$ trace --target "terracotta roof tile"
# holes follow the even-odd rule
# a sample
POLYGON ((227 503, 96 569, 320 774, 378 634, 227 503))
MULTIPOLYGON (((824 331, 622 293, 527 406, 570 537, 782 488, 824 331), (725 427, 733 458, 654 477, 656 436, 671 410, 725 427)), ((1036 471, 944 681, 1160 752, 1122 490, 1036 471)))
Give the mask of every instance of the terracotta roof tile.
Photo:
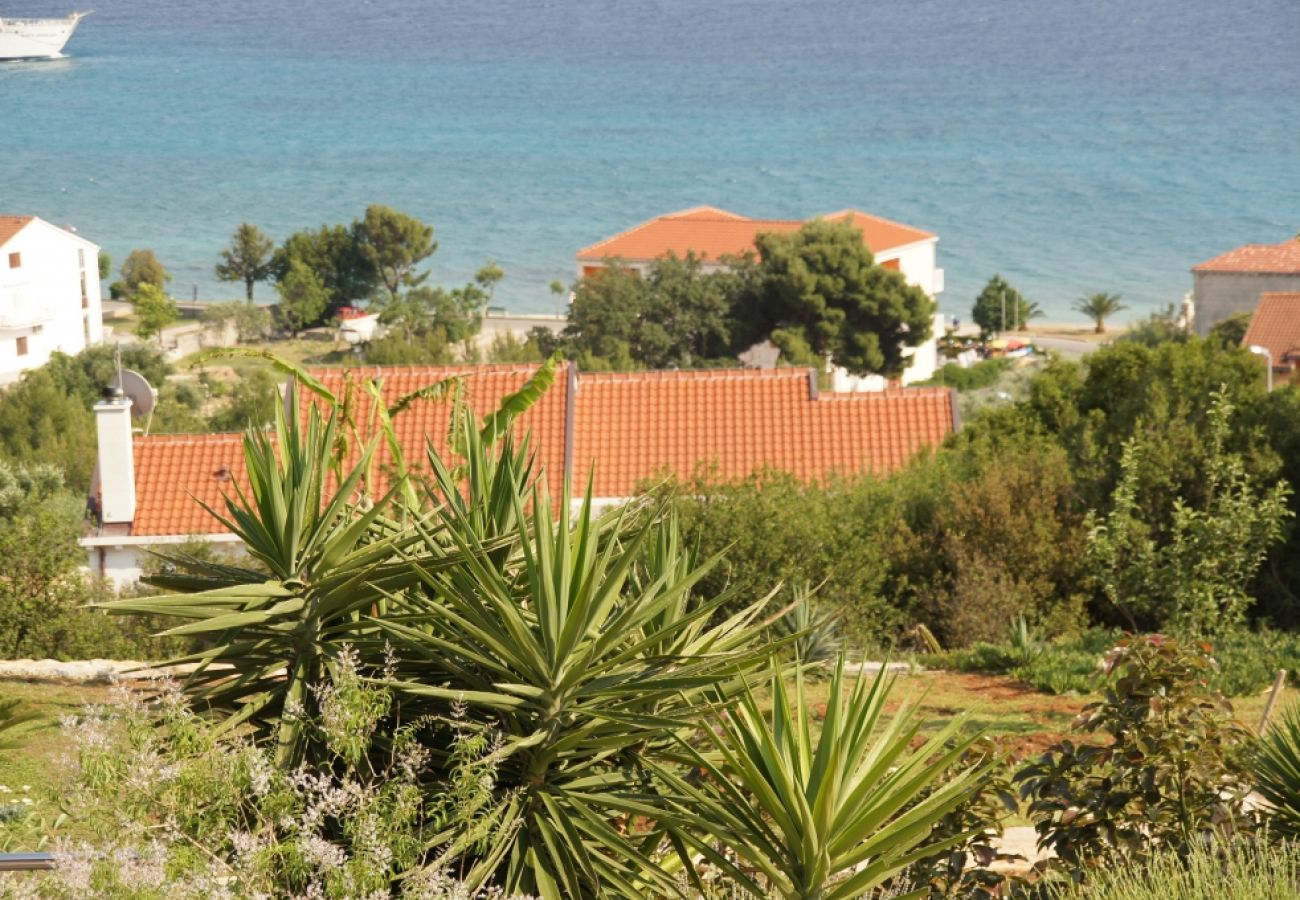
POLYGON ((1267 348, 1271 353, 1273 366, 1290 368, 1300 363, 1300 292, 1266 292, 1261 294, 1259 304, 1253 316, 1243 341, 1244 346, 1258 345, 1267 348))
POLYGON ((1300 274, 1300 240, 1290 239, 1276 244, 1250 244, 1235 249, 1193 267, 1192 272, 1224 272, 1258 274, 1300 274))
POLYGON ((27 225, 35 219, 31 216, 16 216, 0 215, 0 247, 5 244, 27 225))
MULTIPOLYGON (((655 218, 579 251, 575 258, 580 261, 598 261, 608 258, 617 258, 629 261, 647 261, 664 257, 671 253, 683 258, 691 251, 702 259, 715 260, 725 256, 738 256, 754 250, 757 235, 766 232, 792 233, 804 225, 805 221, 752 219, 710 207, 700 207, 655 218)), ((854 210, 844 210, 821 217, 835 221, 848 221, 863 232, 865 244, 876 254, 934 237, 932 233, 854 210)))
MULTIPOLYGON (((667 471, 686 478, 704 465, 723 477, 740 477, 767 468, 789 471, 803 480, 822 480, 835 473, 886 472, 902 466, 921 448, 937 444, 954 428, 952 392, 935 388, 894 389, 884 392, 813 396, 808 370, 738 370, 578 374, 576 395, 571 397, 567 370, 541 401, 520 418, 554 490, 559 491, 565 469, 566 420, 572 412, 572 474, 580 486, 594 464, 596 497, 630 497, 638 486, 667 471)), ((246 487, 240 434, 156 437, 136 438, 137 514, 133 535, 216 533, 222 530, 194 500, 219 506, 232 477, 246 487)), ((465 375, 466 401, 478 414, 495 408, 501 398, 518 389, 536 370, 530 366, 352 369, 352 374, 382 377, 381 392, 386 403, 452 375, 465 375)), ((451 401, 418 401, 396 420, 399 438, 412 465, 424 462, 426 440, 445 453, 451 401)), ((337 369, 312 372, 332 390, 341 393, 346 373, 337 369)), ((358 392, 357 422, 368 421, 369 395, 358 392)), ((379 463, 389 461, 387 448, 380 445, 379 463)))
MULTIPOLYGON (((464 377, 464 403, 480 417, 496 409, 502 399, 521 388, 538 368, 532 365, 493 365, 489 366, 404 367, 368 367, 312 370, 311 374, 337 395, 342 395, 346 378, 354 376, 356 387, 356 422, 370 422, 371 398, 361 387, 362 379, 369 377, 377 379, 385 403, 390 407, 402 397, 451 377, 464 377)), ((538 465, 552 473, 553 488, 557 492, 563 484, 553 476, 564 469, 565 424, 567 401, 567 365, 557 374, 556 382, 537 404, 520 416, 515 430, 521 437, 527 435, 538 465)), ((428 472, 426 442, 430 442, 444 456, 448 451, 448 435, 453 401, 449 398, 441 401, 418 400, 394 419, 394 427, 411 471, 428 472)), ((382 470, 393 460, 387 444, 381 443, 376 453, 378 468, 382 470)), ((300 395, 301 403, 311 402, 311 395, 304 391, 300 395)))
POLYGON ((162 435, 137 437, 134 443, 137 513, 130 532, 134 535, 196 535, 224 533, 226 529, 202 507, 199 500, 224 513, 224 498, 236 482, 245 491, 248 487, 241 434, 216 434, 212 435, 162 435))
POLYGON ((739 370, 580 375, 576 400, 574 448, 574 480, 582 480, 595 465, 594 494, 603 497, 631 496, 640 484, 663 472, 687 478, 703 466, 723 478, 741 477, 766 468, 788 471, 804 480, 822 480, 835 473, 882 472, 900 468, 919 448, 936 444, 953 429, 952 395, 945 389, 910 389, 871 393, 811 396, 808 371, 787 369, 765 371, 739 370))

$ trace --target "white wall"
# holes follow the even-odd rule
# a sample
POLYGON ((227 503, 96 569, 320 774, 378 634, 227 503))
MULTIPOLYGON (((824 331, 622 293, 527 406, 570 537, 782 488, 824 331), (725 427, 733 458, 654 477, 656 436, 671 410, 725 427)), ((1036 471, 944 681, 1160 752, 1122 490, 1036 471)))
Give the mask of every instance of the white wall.
POLYGON ((892 260, 898 260, 898 270, 908 282, 920 288, 933 298, 944 290, 943 270, 936 268, 936 252, 937 238, 929 238, 922 241, 876 255, 876 263, 883 264, 892 260))
POLYGON ((246 555, 245 546, 231 534, 216 535, 143 537, 123 535, 119 536, 95 536, 83 538, 80 543, 86 554, 85 571, 105 578, 118 590, 129 587, 141 579, 145 563, 153 558, 150 549, 164 554, 192 541, 206 541, 220 545, 223 552, 231 552, 238 558, 246 555))
POLYGON ((37 218, 0 247, 0 384, 14 382, 24 371, 44 365, 55 350, 72 355, 102 340, 103 336, 97 245, 37 218), (27 354, 18 356, 18 338, 27 338, 27 354), (20 253, 21 265, 12 269, 8 263, 12 253, 20 253), (81 283, 84 272, 87 304, 83 309, 81 283))

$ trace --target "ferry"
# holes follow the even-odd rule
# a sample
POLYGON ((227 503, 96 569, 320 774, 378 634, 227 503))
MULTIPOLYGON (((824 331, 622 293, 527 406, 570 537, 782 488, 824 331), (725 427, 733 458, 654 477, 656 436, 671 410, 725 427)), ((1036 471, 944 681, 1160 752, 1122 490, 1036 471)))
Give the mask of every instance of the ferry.
POLYGON ((67 17, 55 19, 20 19, 0 17, 0 61, 52 59, 61 58, 63 49, 72 36, 80 21, 91 13, 74 12, 67 17))

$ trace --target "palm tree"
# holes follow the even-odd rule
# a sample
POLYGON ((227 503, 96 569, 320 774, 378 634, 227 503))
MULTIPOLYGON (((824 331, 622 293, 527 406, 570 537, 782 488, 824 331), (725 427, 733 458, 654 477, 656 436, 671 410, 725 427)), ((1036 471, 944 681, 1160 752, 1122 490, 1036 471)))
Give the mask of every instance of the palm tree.
POLYGON ((1126 308, 1121 302, 1121 295, 1100 292, 1083 297, 1076 301, 1072 308, 1076 311, 1080 312, 1092 319, 1095 323, 1095 333, 1100 334, 1106 334, 1105 319, 1126 308))

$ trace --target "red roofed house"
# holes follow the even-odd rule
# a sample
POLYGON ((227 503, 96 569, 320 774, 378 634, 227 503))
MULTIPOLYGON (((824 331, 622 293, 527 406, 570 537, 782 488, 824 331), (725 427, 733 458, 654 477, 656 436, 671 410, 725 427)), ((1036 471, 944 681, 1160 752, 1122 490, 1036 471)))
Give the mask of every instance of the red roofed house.
MULTIPOLYGON (((701 259, 705 271, 721 269, 725 259, 755 252, 757 235, 764 233, 787 233, 799 230, 807 221, 754 219, 712 207, 699 207, 657 217, 577 252, 576 260, 580 276, 600 271, 611 260, 643 272, 652 261, 674 255, 683 259, 691 252, 701 259)), ((845 210, 816 217, 829 221, 847 221, 863 232, 863 240, 880 266, 900 272, 906 280, 935 298, 944 290, 944 271, 936 266, 936 234, 854 210, 845 210)), ((915 349, 902 381, 905 385, 930 379, 937 366, 937 336, 943 332, 943 317, 936 315, 933 340, 915 349)), ((888 384, 881 377, 855 378, 842 371, 835 372, 836 391, 883 390, 888 384)))
POLYGON ((98 246, 70 231, 32 216, 0 216, 0 385, 16 381, 23 372, 46 364, 54 350, 72 355, 102 340, 102 316, 98 269, 98 246))
MULTIPOLYGON (((877 393, 819 394, 814 371, 804 369, 675 371, 585 375, 567 364, 545 396, 519 419, 556 494, 567 476, 581 489, 592 472, 594 496, 603 504, 617 504, 635 495, 640 486, 668 474, 687 478, 702 468, 720 477, 739 477, 768 468, 787 471, 807 481, 866 472, 885 473, 899 468, 923 448, 935 446, 957 427, 956 399, 950 390, 937 388, 893 389, 877 393)), ((95 407, 100 432, 95 501, 103 523, 82 541, 91 569, 121 584, 138 580, 147 548, 191 539, 236 542, 199 504, 199 500, 221 510, 224 496, 236 484, 247 487, 240 434, 131 437, 129 402, 109 399, 95 407)), ((523 385, 535 370, 529 366, 379 368, 351 370, 358 375, 375 377, 387 403, 452 375, 464 376, 464 399, 481 414, 523 385)), ((426 440, 445 453, 452 400, 417 401, 395 419, 399 440, 412 467, 424 460, 426 440)), ((319 370, 312 373, 334 391, 343 388, 344 370, 319 370)), ((368 395, 359 391, 356 421, 367 422, 368 395)), ((389 451, 381 444, 377 469, 382 470, 389 451)))
POLYGON ((1236 313, 1254 311, 1263 292, 1300 292, 1300 240, 1291 239, 1275 244, 1250 244, 1235 249, 1193 267, 1194 285, 1192 294, 1195 332, 1204 337, 1214 325, 1236 313))
POLYGON ((1267 292, 1262 294, 1243 340, 1243 345, 1248 347, 1255 346, 1265 348, 1270 354, 1275 379, 1294 383, 1300 380, 1300 292, 1267 292))

